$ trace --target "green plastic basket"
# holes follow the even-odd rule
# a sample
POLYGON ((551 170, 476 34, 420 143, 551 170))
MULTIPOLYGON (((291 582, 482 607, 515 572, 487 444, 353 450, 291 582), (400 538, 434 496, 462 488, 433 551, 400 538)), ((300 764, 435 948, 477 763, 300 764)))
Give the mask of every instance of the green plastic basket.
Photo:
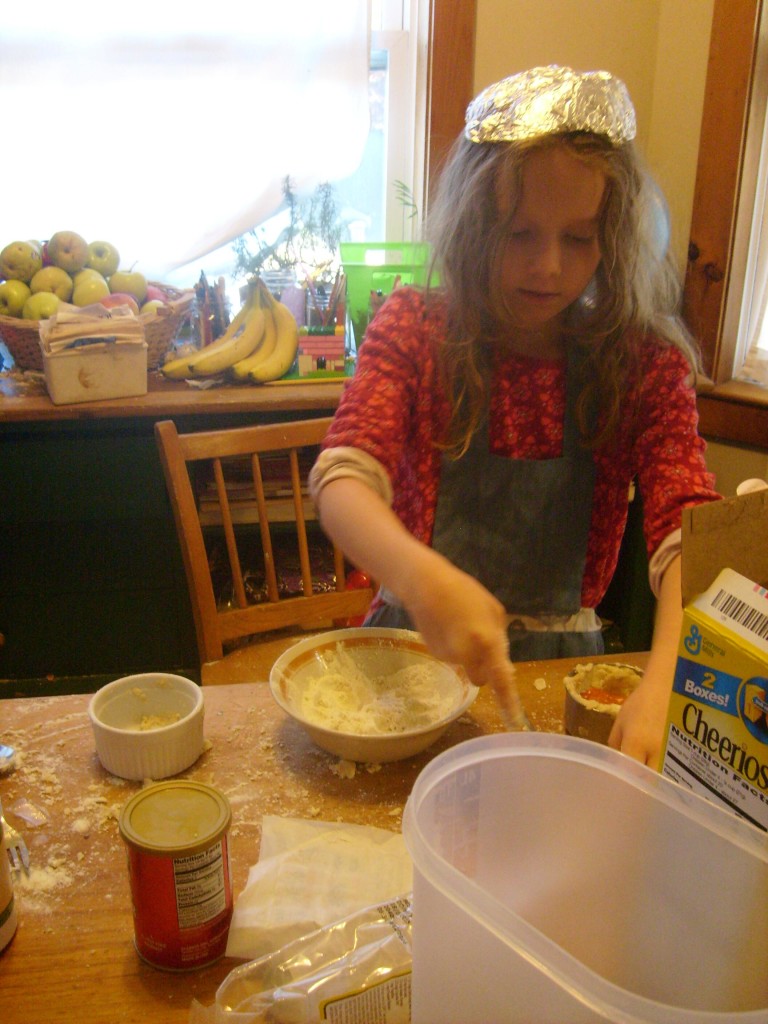
POLYGON ((347 317, 352 329, 355 347, 361 343, 370 317, 371 293, 388 296, 396 285, 426 285, 430 254, 428 244, 398 242, 341 243, 340 247, 341 258, 346 280, 347 317))

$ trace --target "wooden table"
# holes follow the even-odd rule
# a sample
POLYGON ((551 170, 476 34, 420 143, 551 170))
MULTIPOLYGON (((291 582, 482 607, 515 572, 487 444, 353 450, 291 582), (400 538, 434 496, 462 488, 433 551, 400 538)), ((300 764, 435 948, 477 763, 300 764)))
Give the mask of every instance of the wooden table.
POLYGON ((166 380, 157 369, 148 373, 148 390, 146 395, 55 406, 48 394, 41 374, 0 374, 0 424, 108 420, 122 417, 159 418, 255 413, 270 415, 288 411, 295 416, 303 412, 310 413, 318 409, 334 409, 345 386, 345 380, 315 379, 276 382, 258 386, 243 385, 200 389, 189 386, 185 381, 177 382, 166 380))
MULTIPOLYGON (((17 884, 19 926, 16 937, 0 957, 0 1020, 5 1024, 76 1022, 80 1024, 173 1024, 187 1021, 192 998, 210 1006, 218 986, 238 961, 227 960, 191 973, 167 973, 147 965, 135 954, 125 852, 117 827, 121 808, 140 786, 111 777, 98 763, 87 713, 88 695, 0 700, 0 738, 18 749, 16 768, 0 778, 0 795, 9 821, 24 831, 31 855, 32 873, 17 884), (48 816, 44 824, 31 827, 14 811, 25 800, 48 816)), ((338 760, 316 748, 303 731, 276 706, 265 683, 206 687, 205 737, 209 748, 185 775, 223 790, 232 804, 231 848, 235 899, 245 886, 249 868, 258 861, 261 821, 264 814, 361 823, 399 831, 405 801, 420 770, 441 750, 478 735, 502 731, 502 724, 491 693, 484 688, 472 707, 430 750, 417 757, 369 771, 360 765, 351 779, 336 772, 338 760)), ((580 659, 519 664, 519 690, 534 729, 562 732, 563 677, 580 659)), ((605 657, 645 666, 646 654, 605 657)))

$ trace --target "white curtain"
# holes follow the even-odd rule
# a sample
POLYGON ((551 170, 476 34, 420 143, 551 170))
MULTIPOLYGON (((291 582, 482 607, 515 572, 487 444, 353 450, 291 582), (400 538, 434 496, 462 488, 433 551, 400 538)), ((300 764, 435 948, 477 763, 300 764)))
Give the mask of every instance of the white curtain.
POLYGON ((170 0, 135 0, 114 10, 100 0, 79 0, 76 5, 40 0, 34 4, 6 3, 0 23, 0 99, 5 139, 0 178, 4 206, 0 224, 0 247, 13 240, 44 239, 59 230, 74 230, 90 241, 103 238, 118 247, 123 263, 157 279, 211 252, 272 215, 282 205, 282 181, 289 176, 299 195, 310 193, 318 184, 351 174, 359 164, 368 131, 369 0, 293 0, 289 3, 217 1, 209 7, 170 0))
POLYGON ((768 125, 764 125, 758 163, 754 207, 751 224, 744 288, 739 325, 739 351, 743 353, 742 365, 736 368, 735 379, 768 386, 768 142, 768 125))

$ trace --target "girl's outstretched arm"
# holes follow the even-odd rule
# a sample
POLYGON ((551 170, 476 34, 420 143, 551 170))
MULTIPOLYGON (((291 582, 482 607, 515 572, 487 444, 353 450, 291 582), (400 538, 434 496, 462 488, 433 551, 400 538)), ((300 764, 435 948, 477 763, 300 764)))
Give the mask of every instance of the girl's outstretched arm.
POLYGON ((475 579, 454 566, 444 557, 413 537, 385 501, 365 483, 352 477, 342 477, 324 484, 317 498, 320 519, 324 530, 342 549, 350 560, 393 594, 407 610, 429 649, 442 660, 462 665, 475 685, 490 683, 502 698, 508 687, 513 686, 514 671, 509 660, 505 612, 502 604, 475 579))
POLYGON ((635 692, 627 699, 618 716, 609 738, 609 745, 654 768, 659 768, 664 738, 664 730, 675 670, 682 619, 681 561, 679 554, 666 569, 662 578, 656 613, 651 652, 642 682, 635 692))

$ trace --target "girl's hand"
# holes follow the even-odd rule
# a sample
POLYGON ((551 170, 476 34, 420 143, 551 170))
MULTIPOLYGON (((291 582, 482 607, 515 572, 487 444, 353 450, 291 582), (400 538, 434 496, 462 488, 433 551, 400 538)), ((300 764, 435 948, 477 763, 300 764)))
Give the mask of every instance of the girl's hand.
POLYGON ((682 619, 680 557, 678 554, 667 568, 662 579, 651 651, 641 684, 622 706, 609 738, 609 745, 657 770, 660 766, 662 748, 665 738, 665 728, 677 657, 677 647, 682 619))
POLYGON ((670 694, 669 686, 655 684, 653 679, 644 678, 643 682, 636 689, 626 700, 618 715, 609 737, 608 745, 618 750, 656 770, 659 769, 670 694))
POLYGON ((424 548, 422 565, 415 566, 403 591, 403 600, 416 628, 433 654, 443 660, 462 665, 473 683, 478 686, 490 684, 500 692, 511 684, 515 672, 509 660, 506 617, 503 605, 475 579, 457 568, 439 554, 424 548))
POLYGON ((458 569, 444 557, 412 536, 382 498, 365 483, 352 477, 341 477, 325 484, 318 497, 322 527, 344 550, 351 561, 394 594, 407 610, 429 649, 438 658, 464 667, 471 681, 477 685, 490 684, 497 693, 502 707, 514 710, 519 706, 514 680, 514 668, 509 660, 505 609, 477 580, 458 569))

